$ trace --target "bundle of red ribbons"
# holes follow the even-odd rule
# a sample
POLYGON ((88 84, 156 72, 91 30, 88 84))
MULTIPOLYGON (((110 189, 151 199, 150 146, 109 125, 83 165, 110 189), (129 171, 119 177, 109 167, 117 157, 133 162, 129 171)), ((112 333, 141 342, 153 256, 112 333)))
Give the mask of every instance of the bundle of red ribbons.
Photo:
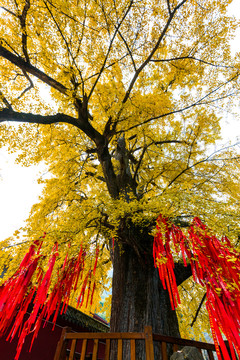
POLYGON ((85 262, 86 252, 81 248, 78 256, 70 258, 67 253, 62 267, 57 270, 57 277, 55 273, 55 281, 53 281, 54 275, 54 268, 58 254, 58 244, 55 242, 48 264, 47 271, 44 273, 40 265, 43 255, 41 255, 41 241, 36 241, 30 247, 28 252, 25 256, 15 274, 0 287, 0 337, 8 332, 8 339, 12 339, 18 332, 19 340, 15 360, 19 358, 20 353, 26 337, 28 334, 33 333, 31 347, 37 335, 43 320, 47 322, 52 315, 54 318, 50 320, 55 324, 59 311, 66 312, 72 290, 76 290, 78 286, 79 280, 83 280, 79 296, 77 301, 78 307, 83 305, 85 292, 87 291, 86 308, 89 302, 92 304, 95 287, 94 277, 97 264, 99 250, 97 248, 93 270, 85 271, 85 262), (24 323, 24 317, 31 303, 33 308, 27 320, 24 323), (53 287, 49 294, 50 286, 54 286, 53 287), (33 277, 35 277, 35 281, 33 283, 33 277))
MULTIPOLYGON (((175 309, 180 302, 174 271, 173 249, 175 254, 182 257, 185 266, 190 263, 194 280, 206 287, 207 299, 206 305, 209 315, 211 328, 219 360, 231 360, 223 339, 222 332, 229 343, 232 360, 236 360, 236 354, 240 357, 240 257, 226 237, 219 241, 211 232, 198 218, 194 219, 186 235, 179 228, 160 215, 157 220, 157 232, 154 239, 153 250, 154 261, 164 288, 169 291, 172 308, 175 309)), ((59 311, 65 312, 69 303, 71 292, 77 289, 80 279, 82 284, 77 301, 77 306, 82 306, 87 293, 85 304, 92 304, 95 287, 94 277, 100 250, 96 249, 95 258, 93 269, 86 271, 85 266, 86 251, 81 247, 78 257, 70 257, 67 253, 62 267, 55 273, 54 268, 58 254, 58 244, 54 244, 45 274, 40 265, 42 259, 41 248, 42 243, 38 240, 31 245, 15 274, 0 287, 0 336, 9 331, 8 339, 12 339, 18 332, 19 339, 17 353, 14 360, 18 359, 27 334, 33 333, 32 344, 37 335, 42 321, 47 322, 52 315, 55 324, 59 311), (30 305, 34 308, 24 323, 24 317, 30 305)))
POLYGON ((222 336, 222 332, 228 341, 232 359, 236 360, 236 353, 240 359, 240 254, 234 249, 229 240, 225 236, 221 241, 197 218, 194 219, 186 234, 179 228, 160 215, 157 220, 157 232, 154 239, 153 252, 155 265, 158 269, 160 278, 164 288, 168 290, 172 307, 174 310, 180 302, 174 271, 174 267, 173 250, 178 256, 182 255, 184 265, 187 266, 187 258, 190 263, 194 280, 206 288, 207 299, 206 304, 210 320, 210 324, 218 358, 218 359, 231 360, 229 354, 222 336))

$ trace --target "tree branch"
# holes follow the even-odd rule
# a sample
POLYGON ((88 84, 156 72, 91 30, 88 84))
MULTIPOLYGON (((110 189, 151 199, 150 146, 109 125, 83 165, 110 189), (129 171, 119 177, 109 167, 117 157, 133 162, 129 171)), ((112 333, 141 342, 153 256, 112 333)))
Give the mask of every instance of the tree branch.
POLYGON ((1 6, 0 9, 3 9, 4 10, 15 17, 17 17, 17 15, 15 13, 3 6, 1 6))
POLYGON ((133 179, 135 182, 137 177, 138 171, 139 169, 145 153, 147 149, 147 146, 144 146, 138 162, 134 173, 133 179))
MULTIPOLYGON (((147 145, 147 148, 153 145, 172 144, 173 143, 180 144, 184 144, 189 145, 188 141, 180 140, 163 140, 161 141, 153 141, 147 145)), ((142 147, 138 147, 131 151, 133 152, 133 153, 142 149, 142 147)), ((120 133, 120 132, 121 131, 117 132, 120 133)))
POLYGON ((22 113, 16 112, 10 109, 6 108, 0 111, 0 123, 6 121, 27 122, 25 123, 45 124, 67 123, 77 127, 81 130, 96 144, 97 150, 98 158, 101 164, 103 171, 108 190, 111 197, 116 198, 119 196, 119 189, 117 183, 116 175, 114 171, 111 159, 111 155, 109 154, 108 145, 107 139, 102 135, 84 118, 75 118, 64 114, 48 115, 45 116, 28 113, 22 113))
POLYGON ((131 81, 127 91, 126 92, 124 98, 122 102, 123 104, 127 101, 135 83, 139 76, 139 75, 142 71, 148 64, 159 47, 159 46, 167 31, 173 19, 175 14, 177 11, 187 0, 184 0, 181 2, 170 12, 168 20, 160 35, 156 44, 155 45, 147 58, 137 70, 131 81))
POLYGON ((1 90, 0 91, 0 100, 4 103, 7 108, 8 109, 12 109, 11 105, 3 94, 1 90))
POLYGON ((86 177, 90 176, 103 182, 106 182, 104 178, 105 177, 99 176, 97 176, 96 173, 95 173, 88 171, 86 172, 85 173, 86 177))
POLYGON ((11 62, 13 64, 24 71, 33 75, 45 83, 59 91, 61 93, 65 95, 68 93, 68 89, 63 85, 46 74, 42 71, 38 69, 23 59, 23 58, 12 53, 1 45, 0 46, 0 56, 11 62))
POLYGON ((95 81, 90 91, 88 98, 90 98, 103 72, 109 55, 111 51, 112 46, 115 38, 122 24, 130 10, 132 6, 133 2, 133 0, 131 0, 124 15, 122 19, 116 28, 112 38, 109 45, 108 50, 102 65, 96 80, 95 81))
POLYGON ((171 11, 170 2, 171 1, 167 0, 167 4, 169 15, 171 15, 171 11))
POLYGON ((207 157, 194 163, 190 166, 189 165, 189 158, 186 166, 181 172, 180 170, 179 174, 174 177, 168 184, 164 190, 163 190, 161 195, 164 194, 167 189, 168 188, 182 175, 189 170, 190 170, 195 167, 205 162, 214 161, 218 160, 216 159, 212 159, 213 155, 217 154, 217 153, 221 152, 226 149, 236 145, 236 144, 225 147, 219 150, 214 151, 214 152, 207 157))
MULTIPOLYGON (((81 72, 78 67, 77 62, 76 64, 75 58, 72 53, 71 49, 64 35, 62 30, 61 30, 60 26, 54 16, 46 1, 44 1, 44 3, 51 17, 55 24, 60 35, 64 42, 67 49, 67 51, 73 62, 81 78, 82 86, 82 90, 84 95, 84 83, 81 72)), ((76 83, 74 84, 73 82, 73 85, 76 85, 76 83)))
POLYGON ((77 119, 67 115, 59 113, 55 115, 46 115, 44 116, 36 114, 28 113, 24 113, 16 112, 11 109, 6 109, 0 110, 0 123, 6 121, 13 121, 22 123, 43 124, 45 125, 48 124, 67 123, 72 125, 77 126, 77 119))
POLYGON ((27 63, 31 63, 30 62, 27 50, 27 38, 26 25, 26 21, 27 13, 30 7, 30 1, 28 0, 26 0, 25 3, 22 13, 19 17, 20 21, 20 23, 22 31, 22 47, 23 53, 25 57, 27 63))
POLYGON ((193 56, 184 56, 180 57, 165 59, 151 59, 150 62, 156 62, 154 63, 161 62, 170 62, 174 61, 183 60, 187 59, 197 61, 201 63, 215 67, 228 68, 234 68, 233 66, 229 66, 217 64, 214 64, 210 62, 204 61, 206 60, 199 59, 193 56))
MULTIPOLYGON (((221 99, 225 97, 223 96, 207 101, 202 101, 204 100, 212 95, 222 88, 222 87, 226 85, 232 81, 238 78, 240 74, 236 73, 235 75, 225 82, 221 84, 214 89, 198 100, 197 100, 191 104, 179 109, 173 110, 161 115, 146 119, 146 120, 142 122, 129 127, 124 132, 126 132, 150 122, 167 116, 172 115, 183 112, 197 106, 209 104, 221 99)), ((116 134, 121 133, 124 131, 121 130, 116 132, 116 134)), ((227 94, 226 97, 228 96, 227 94)))
POLYGON ((196 321, 201 308, 204 302, 206 297, 206 292, 203 296, 201 301, 199 305, 193 320, 190 325, 192 328, 193 326, 196 321))
POLYGON ((81 130, 97 145, 99 145, 105 142, 104 137, 96 130, 92 126, 86 119, 82 118, 75 118, 68 115, 63 114, 59 113, 54 115, 47 115, 43 116, 38 114, 27 113, 21 112, 16 112, 10 109, 4 109, 0 111, 0 122, 9 121, 24 122, 29 123, 42 124, 46 124, 67 123, 77 127, 81 130))
POLYGON ((118 33, 125 45, 128 53, 130 57, 135 71, 137 71, 136 65, 134 60, 133 55, 130 49, 126 40, 119 29, 118 28, 118 33))
POLYGON ((17 97, 18 100, 28 91, 32 89, 34 86, 34 85, 29 75, 23 70, 23 73, 26 78, 29 82, 29 86, 23 90, 21 94, 17 97))

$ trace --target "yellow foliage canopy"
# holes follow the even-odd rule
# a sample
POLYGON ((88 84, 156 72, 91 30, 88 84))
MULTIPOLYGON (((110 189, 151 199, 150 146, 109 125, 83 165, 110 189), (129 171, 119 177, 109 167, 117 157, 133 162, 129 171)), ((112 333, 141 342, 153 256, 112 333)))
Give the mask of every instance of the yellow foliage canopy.
MULTIPOLYGON (((27 166, 44 160, 50 173, 39 180, 45 184, 40 202, 33 207, 26 228, 28 239, 34 240, 47 232, 47 241, 43 250, 48 254, 57 238, 61 248, 59 262, 64 258, 70 241, 73 254, 77 253, 81 242, 91 251, 96 243, 102 248, 98 275, 100 286, 105 286, 110 265, 109 256, 113 236, 118 240, 118 232, 123 220, 130 218, 133 225, 150 231, 158 214, 182 222, 197 215, 220 234, 239 225, 239 156, 232 146, 218 148, 220 137, 220 122, 223 109, 235 106, 235 100, 239 93, 239 54, 232 58, 229 43, 238 24, 236 20, 227 16, 226 10, 231 0, 169 0, 163 1, 107 0, 0 0, 0 130, 0 145, 8 145, 11 150, 21 150, 18 160, 27 166)), ((26 244, 9 254, 5 244, 1 255, 3 263, 17 253, 9 269, 14 272, 26 244)))

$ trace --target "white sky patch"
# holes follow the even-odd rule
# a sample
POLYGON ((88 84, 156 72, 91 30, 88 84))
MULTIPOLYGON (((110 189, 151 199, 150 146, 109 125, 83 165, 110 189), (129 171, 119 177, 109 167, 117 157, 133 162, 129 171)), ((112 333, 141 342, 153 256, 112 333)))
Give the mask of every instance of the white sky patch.
MULTIPOLYGON (((240 128, 239 109, 238 112, 238 116, 237 116, 232 113, 230 108, 229 111, 222 114, 221 130, 223 138, 226 139, 226 142, 229 141, 233 144, 239 141, 240 139, 240 128)), ((234 16, 239 20, 240 20, 240 0, 234 0, 229 7, 228 11, 229 15, 234 16)), ((231 47, 233 55, 240 52, 240 26, 236 31, 235 38, 231 43, 231 47)), ((240 99, 238 97, 236 100, 236 104, 239 108, 240 103, 240 99)))
POLYGON ((37 184, 37 180, 39 173, 39 166, 24 167, 14 163, 16 157, 14 154, 10 154, 4 149, 0 149, 0 241, 1 241, 12 235, 14 231, 24 225, 24 221, 28 216, 32 205, 37 202, 42 190, 42 185, 37 184))
MULTIPOLYGON (((231 16, 235 16, 239 21, 240 19, 240 1, 238 0, 233 0, 233 2, 231 4, 228 8, 228 14, 231 16)), ((232 49, 232 53, 240 52, 240 29, 239 27, 236 31, 235 39, 232 41, 231 45, 232 49)))

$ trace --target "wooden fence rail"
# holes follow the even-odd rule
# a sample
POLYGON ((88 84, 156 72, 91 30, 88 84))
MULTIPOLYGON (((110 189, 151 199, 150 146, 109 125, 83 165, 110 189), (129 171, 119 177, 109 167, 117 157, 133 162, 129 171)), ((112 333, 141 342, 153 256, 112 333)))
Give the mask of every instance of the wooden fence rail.
POLYGON ((184 339, 161 335, 152 333, 152 329, 150 326, 146 326, 143 333, 71 333, 69 328, 64 328, 56 350, 54 360, 73 360, 78 359, 83 360, 87 359, 87 347, 88 341, 92 341, 93 343, 91 350, 92 360, 98 360, 100 359, 109 360, 110 356, 110 349, 112 340, 117 341, 117 360, 123 360, 123 341, 128 341, 130 344, 130 348, 131 360, 136 360, 136 340, 141 340, 145 342, 146 360, 154 360, 154 347, 156 344, 160 344, 160 349, 162 357, 162 360, 169 360, 167 352, 167 344, 171 344, 173 347, 173 351, 177 351, 179 347, 188 346, 192 346, 198 348, 201 353, 204 350, 209 360, 214 360, 213 352, 215 352, 215 346, 212 344, 184 339), (102 346, 104 341, 105 354, 99 357, 98 352, 100 343, 102 346), (78 341, 81 342, 80 352, 78 349, 78 357, 75 356, 78 341))

